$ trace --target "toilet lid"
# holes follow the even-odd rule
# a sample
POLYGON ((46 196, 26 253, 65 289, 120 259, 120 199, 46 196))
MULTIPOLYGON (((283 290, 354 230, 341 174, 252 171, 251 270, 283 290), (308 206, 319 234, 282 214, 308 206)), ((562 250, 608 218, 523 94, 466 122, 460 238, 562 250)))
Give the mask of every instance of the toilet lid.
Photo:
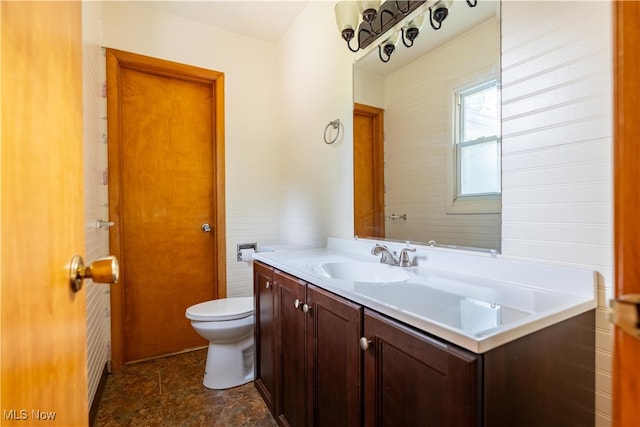
POLYGON ((252 315, 254 310, 253 303, 253 297, 234 297, 232 298, 225 298, 203 302, 192 306, 186 309, 185 317, 192 320, 209 321, 221 321, 239 319, 252 315))

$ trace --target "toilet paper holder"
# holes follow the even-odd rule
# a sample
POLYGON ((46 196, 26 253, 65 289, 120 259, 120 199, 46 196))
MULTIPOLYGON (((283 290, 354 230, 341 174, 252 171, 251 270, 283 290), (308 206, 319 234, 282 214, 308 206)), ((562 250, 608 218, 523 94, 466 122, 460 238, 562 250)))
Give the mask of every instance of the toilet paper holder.
POLYGON ((252 242, 254 243, 249 243, 237 244, 237 261, 240 262, 244 261, 243 258, 242 254, 242 250, 251 249, 253 249, 255 253, 256 251, 257 253, 257 242, 252 242))

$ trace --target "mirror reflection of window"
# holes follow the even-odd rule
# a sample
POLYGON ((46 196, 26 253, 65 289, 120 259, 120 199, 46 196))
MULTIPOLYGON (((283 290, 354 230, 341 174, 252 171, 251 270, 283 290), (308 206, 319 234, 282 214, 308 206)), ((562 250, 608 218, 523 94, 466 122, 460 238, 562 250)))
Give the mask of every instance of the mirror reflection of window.
POLYGON ((501 192, 500 165, 499 104, 497 81, 493 79, 460 91, 455 94, 457 100, 456 111, 457 119, 454 123, 459 127, 454 134, 458 135, 456 143, 456 157, 457 161, 456 174, 456 187, 457 198, 472 196, 495 196, 501 192))

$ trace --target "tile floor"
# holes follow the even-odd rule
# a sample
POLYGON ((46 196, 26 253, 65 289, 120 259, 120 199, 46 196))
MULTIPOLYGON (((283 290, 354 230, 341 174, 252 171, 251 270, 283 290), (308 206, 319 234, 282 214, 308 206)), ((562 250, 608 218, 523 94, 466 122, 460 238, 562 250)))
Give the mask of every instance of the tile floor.
POLYGON ((263 427, 275 427, 276 423, 252 383, 226 390, 209 390, 202 385, 202 378, 206 357, 206 348, 191 352, 128 365, 121 372, 110 375, 97 414, 94 427, 130 426, 182 426, 186 427, 197 426, 232 427, 240 426, 263 427))

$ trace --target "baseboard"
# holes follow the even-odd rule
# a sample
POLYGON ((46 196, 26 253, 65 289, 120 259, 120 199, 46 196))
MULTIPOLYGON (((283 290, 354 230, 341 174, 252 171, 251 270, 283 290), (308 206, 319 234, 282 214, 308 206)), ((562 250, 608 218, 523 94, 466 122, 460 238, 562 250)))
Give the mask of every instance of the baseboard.
POLYGON ((93 426, 95 422, 100 404, 102 398, 106 387, 107 379, 109 375, 108 363, 105 363, 105 365, 101 375, 100 381, 90 408, 89 415, 89 426, 93 426))

